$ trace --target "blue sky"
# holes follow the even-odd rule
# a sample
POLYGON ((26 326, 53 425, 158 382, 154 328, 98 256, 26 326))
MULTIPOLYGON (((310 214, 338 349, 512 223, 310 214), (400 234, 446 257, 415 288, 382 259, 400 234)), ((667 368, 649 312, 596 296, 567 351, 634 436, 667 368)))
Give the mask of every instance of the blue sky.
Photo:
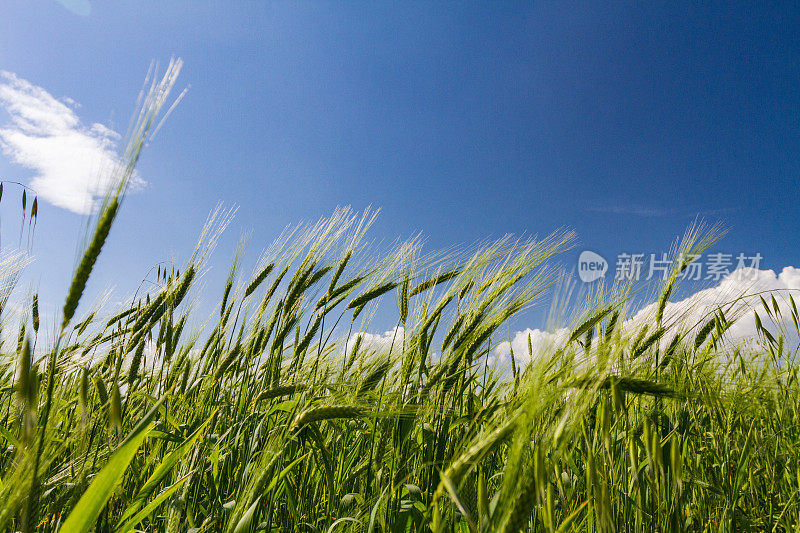
MULTIPOLYGON (((371 236, 387 241, 423 233, 431 250, 509 234, 543 235, 563 226, 577 231, 579 243, 562 261, 571 268, 582 249, 592 249, 612 261, 619 252, 661 253, 697 216, 724 223, 731 232, 715 249, 731 253, 762 254, 762 270, 800 264, 796 239, 800 208, 797 185, 800 174, 800 8, 793 3, 707 2, 521 2, 517 3, 229 2, 186 2, 5 0, 0 8, 0 68, 66 102, 85 130, 97 124, 123 134, 150 61, 180 57, 186 62, 177 86, 189 92, 143 155, 138 171, 146 186, 128 198, 91 285, 96 293, 111 285, 130 293, 153 264, 170 258, 184 262, 209 211, 220 201, 240 209, 217 254, 209 285, 223 278, 238 234, 252 230, 246 269, 285 226, 329 215, 337 205, 382 208, 371 236)), ((43 200, 34 251, 37 258, 25 281, 41 290, 45 302, 61 304, 86 217, 43 200)), ((19 193, 7 187, 1 204, 3 246, 16 239, 19 193)), ((37 173, 6 152, 0 155, 0 179, 30 183, 37 173)), ((0 109, 0 128, 13 120, 7 109, 0 109)))

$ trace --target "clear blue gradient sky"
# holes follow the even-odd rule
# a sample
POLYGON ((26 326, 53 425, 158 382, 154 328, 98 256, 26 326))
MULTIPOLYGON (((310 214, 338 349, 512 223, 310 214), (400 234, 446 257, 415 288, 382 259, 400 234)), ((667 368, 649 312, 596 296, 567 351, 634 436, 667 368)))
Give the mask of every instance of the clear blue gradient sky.
MULTIPOLYGON (((76 101, 75 113, 85 125, 100 123, 123 134, 150 61, 179 56, 186 62, 178 84, 190 90, 143 156, 139 169, 148 186, 129 197, 92 281, 94 292, 114 284, 125 295, 158 260, 185 260, 209 211, 220 201, 241 207, 207 278, 211 287, 225 275, 233 246, 241 231, 253 230, 245 269, 284 226, 329 215, 337 205, 381 207, 382 213, 371 235, 386 241, 422 233, 433 250, 511 233, 543 235, 563 226, 577 231, 579 246, 561 259, 570 267, 585 247, 610 259, 620 252, 661 253, 698 216, 725 223, 731 232, 716 249, 764 256, 761 269, 798 265, 798 222, 800 218, 800 5, 794 2, 493 2, 489 3, 355 2, 202 2, 4 0, 0 9, 0 68, 50 92, 76 101)), ((43 202, 34 250, 38 259, 28 273, 47 301, 60 305, 71 272, 84 217, 43 202)), ((1 209, 4 241, 12 240, 20 210, 8 188, 1 209)), ((0 154, 0 178, 28 182, 35 173, 0 154)), ((0 126, 9 120, 0 108, 0 126)))

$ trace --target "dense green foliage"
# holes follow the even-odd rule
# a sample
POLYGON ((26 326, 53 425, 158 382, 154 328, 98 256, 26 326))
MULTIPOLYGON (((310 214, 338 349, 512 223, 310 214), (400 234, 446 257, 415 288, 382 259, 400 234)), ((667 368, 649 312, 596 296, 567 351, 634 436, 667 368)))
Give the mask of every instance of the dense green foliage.
MULTIPOLYGON (((82 316, 77 305, 125 191, 120 186, 104 204, 69 293, 55 346, 42 348, 37 308, 19 325, 19 343, 4 345, 0 366, 0 529, 14 531, 557 531, 694 531, 795 530, 800 524, 800 423, 796 354, 772 324, 788 311, 797 328, 797 312, 793 298, 779 305, 767 296, 759 312, 759 332, 752 342, 736 346, 725 339, 733 320, 723 308, 690 328, 667 322, 661 313, 685 264, 677 260, 651 322, 632 324, 628 291, 593 295, 572 322, 571 333, 561 344, 515 356, 533 362, 523 367, 495 360, 494 345, 507 338, 506 323, 538 298, 558 279, 545 260, 570 245, 571 236, 562 232, 541 240, 500 240, 447 256, 423 256, 418 242, 404 243, 380 255, 363 239, 373 217, 342 210, 319 223, 287 231, 264 255, 251 276, 243 275, 237 258, 212 319, 198 323, 193 304, 211 250, 229 218, 225 212, 212 216, 193 255, 184 266, 158 266, 148 281, 149 290, 118 310, 95 309, 82 316), (363 335, 377 303, 396 308, 397 334, 379 340, 363 335)), ((714 239, 692 230, 682 242, 678 258, 703 249, 714 239)), ((145 115, 144 136, 161 103, 145 115)))

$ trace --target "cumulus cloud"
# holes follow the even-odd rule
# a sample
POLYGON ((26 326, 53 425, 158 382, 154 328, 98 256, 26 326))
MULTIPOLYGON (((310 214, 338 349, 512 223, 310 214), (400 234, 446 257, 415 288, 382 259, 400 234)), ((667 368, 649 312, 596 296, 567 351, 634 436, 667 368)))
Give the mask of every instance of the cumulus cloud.
POLYGON ((510 356, 513 349, 516 364, 523 367, 544 353, 550 353, 567 340, 570 331, 566 328, 561 328, 554 331, 546 331, 528 328, 522 331, 517 332, 511 340, 502 342, 494 349, 493 356, 489 361, 490 365, 497 363, 502 366, 510 364, 510 356))
MULTIPOLYGON (((664 312, 664 323, 686 330, 697 330, 705 324, 716 309, 722 308, 728 318, 738 318, 728 331, 725 340, 731 343, 741 343, 752 339, 758 334, 753 311, 759 312, 765 327, 774 333, 780 330, 790 330, 791 316, 789 299, 791 294, 797 301, 797 293, 800 289, 800 269, 787 265, 778 275, 772 270, 761 270, 750 268, 739 269, 724 278, 717 286, 699 291, 680 301, 667 303, 664 312), (762 296, 772 306, 772 296, 780 309, 780 315, 774 323, 766 314, 761 301, 762 296)), ((635 327, 654 320, 657 304, 653 303, 644 308, 633 316, 628 322, 635 327)))
MULTIPOLYGON (((728 318, 736 318, 734 325, 727 331, 723 341, 732 344, 747 344, 756 339, 758 334, 753 311, 758 312, 765 327, 773 333, 786 332, 788 340, 796 345, 798 341, 792 322, 789 298, 792 294, 797 302, 800 291, 800 269, 788 265, 779 274, 772 270, 762 270, 747 268, 736 270, 721 280, 716 286, 698 291, 685 299, 669 303, 665 306, 663 323, 676 331, 696 332, 711 318, 716 310, 721 307, 728 318), (780 309, 780 316, 776 316, 774 320, 768 316, 761 301, 762 295, 772 309, 772 296, 780 309)), ((565 342, 569 334, 568 328, 551 331, 530 328, 516 333, 511 340, 500 343, 492 354, 501 366, 509 363, 512 348, 515 356, 515 362, 521 366, 527 365, 530 361, 528 341, 530 335, 533 358, 552 351, 565 342)), ((654 322, 658 303, 654 302, 642 308, 622 325, 624 332, 636 332, 645 324, 654 322)))
POLYGON ((361 350, 373 350, 379 352, 388 352, 390 349, 395 350, 402 346, 405 333, 403 327, 399 326, 383 333, 374 334, 366 332, 359 332, 351 336, 347 343, 347 353, 349 354, 359 337, 361 338, 360 347, 361 350))
MULTIPOLYGON (((29 184, 43 200, 76 213, 83 214, 91 213, 114 179, 114 170, 119 163, 116 146, 120 138, 118 133, 98 123, 84 126, 75 112, 76 104, 68 99, 59 100, 45 90, 10 72, 0 71, 0 104, 7 112, 10 120, 0 128, 0 148, 14 163, 26 167, 36 173, 29 184)), ((141 186, 142 182, 137 176, 133 181, 141 186)))

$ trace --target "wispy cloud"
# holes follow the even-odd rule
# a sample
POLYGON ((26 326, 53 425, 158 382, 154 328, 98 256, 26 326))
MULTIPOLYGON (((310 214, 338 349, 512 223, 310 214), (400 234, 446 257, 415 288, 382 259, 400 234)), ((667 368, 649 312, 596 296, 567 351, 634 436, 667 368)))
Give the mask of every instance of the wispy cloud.
POLYGON ((624 215, 631 215, 647 217, 658 217, 675 214, 675 210, 664 209, 638 205, 608 205, 606 206, 593 206, 586 209, 587 211, 601 213, 624 215))
POLYGON ((91 11, 91 6, 89 0, 55 0, 59 3, 72 12, 78 15, 82 16, 86 16, 90 15, 91 11))
MULTIPOLYGON (((29 168, 36 173, 29 184, 44 201, 80 214, 91 213, 112 182, 115 168, 118 164, 116 145, 120 138, 118 133, 98 123, 84 126, 75 112, 76 103, 68 99, 59 100, 45 90, 10 72, 0 71, 0 104, 8 113, 10 120, 0 128, 0 148, 14 163, 29 168)), ((142 182, 138 177, 134 180, 141 186, 142 182)))
POLYGON ((737 208, 730 207, 694 210, 690 208, 683 208, 679 209, 675 208, 669 209, 649 206, 638 204, 626 204, 624 205, 615 204, 611 205, 601 205, 586 207, 585 211, 597 213, 631 216, 648 217, 683 216, 715 217, 737 212, 737 208))

